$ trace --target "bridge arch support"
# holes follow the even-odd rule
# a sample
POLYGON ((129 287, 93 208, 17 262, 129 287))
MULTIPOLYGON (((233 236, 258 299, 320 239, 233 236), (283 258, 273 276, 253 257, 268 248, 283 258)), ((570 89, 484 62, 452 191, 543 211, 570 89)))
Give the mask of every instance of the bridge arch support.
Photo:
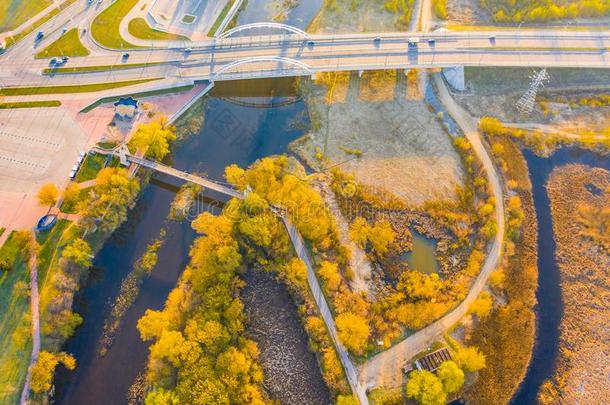
MULTIPOLYGON (((222 80, 224 75, 230 75, 232 70, 242 65, 248 64, 270 62, 276 62, 279 64, 291 65, 294 69, 287 72, 289 74, 279 74, 279 76, 292 76, 296 69, 297 75, 310 75, 314 73, 314 70, 308 65, 295 59, 284 57, 250 57, 237 60, 223 66, 212 74, 211 81, 222 80)), ((256 76, 256 71, 252 71, 250 75, 252 76, 256 76)), ((272 74, 272 76, 278 76, 278 74, 272 74)))
POLYGON ((265 22, 261 23, 257 23, 247 24, 235 27, 220 34, 215 37, 218 39, 222 39, 227 38, 235 34, 243 31, 247 31, 257 29, 264 28, 283 31, 288 32, 292 34, 301 36, 305 38, 309 38, 309 34, 302 30, 298 28, 288 25, 279 23, 269 22, 265 22))

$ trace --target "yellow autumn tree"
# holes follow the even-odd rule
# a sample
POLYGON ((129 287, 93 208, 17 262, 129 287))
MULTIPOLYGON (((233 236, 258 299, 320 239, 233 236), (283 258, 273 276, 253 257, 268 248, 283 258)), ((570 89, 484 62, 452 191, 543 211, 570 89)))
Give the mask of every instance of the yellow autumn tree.
POLYGON ((76 360, 70 355, 63 352, 56 354, 46 351, 40 351, 38 358, 32 369, 31 384, 31 390, 35 393, 47 392, 51 387, 52 382, 55 369, 58 364, 62 363, 67 369, 72 370, 76 367, 76 360))
POLYGON ((38 201, 41 206, 49 206, 49 208, 56 204, 59 196, 59 191, 56 185, 52 183, 47 183, 42 186, 39 190, 37 195, 38 201))
POLYGON ((367 344, 370 333, 370 328, 367 321, 364 317, 348 312, 346 312, 339 315, 336 320, 336 324, 339 338, 347 349, 358 355, 362 354, 367 344))
POLYGON ((318 271, 320 276, 324 282, 325 286, 331 291, 336 291, 339 287, 341 283, 341 277, 339 273, 337 264, 327 261, 323 261, 320 266, 318 271))

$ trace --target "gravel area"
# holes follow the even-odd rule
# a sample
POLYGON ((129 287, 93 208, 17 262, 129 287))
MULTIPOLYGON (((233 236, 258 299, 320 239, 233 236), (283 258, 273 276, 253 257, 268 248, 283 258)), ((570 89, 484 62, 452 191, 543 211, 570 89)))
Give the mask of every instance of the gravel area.
POLYGON ((264 385, 271 397, 283 404, 327 404, 331 403, 329 391, 322 378, 315 356, 308 348, 308 338, 300 322, 297 310, 285 286, 278 282, 273 274, 259 270, 248 269, 244 278, 247 283, 241 294, 248 320, 247 329, 250 336, 258 344, 260 351, 260 359, 264 372, 264 385))

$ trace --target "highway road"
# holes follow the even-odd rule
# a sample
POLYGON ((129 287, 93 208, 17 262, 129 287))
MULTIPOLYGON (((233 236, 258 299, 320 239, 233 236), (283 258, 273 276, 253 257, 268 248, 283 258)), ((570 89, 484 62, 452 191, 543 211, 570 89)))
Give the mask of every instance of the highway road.
MULTIPOLYGON (((525 31, 503 31, 410 33, 394 32, 375 34, 310 35, 307 39, 295 34, 285 35, 247 36, 193 43, 192 52, 186 54, 182 48, 156 48, 132 50, 128 59, 123 58, 123 51, 101 50, 88 57, 71 59, 66 66, 71 67, 139 64, 153 64, 139 69, 113 69, 112 81, 129 80, 148 77, 165 77, 174 76, 199 80, 227 80, 281 76, 308 75, 317 72, 448 67, 453 66, 504 66, 525 67, 530 66, 610 68, 610 31, 525 31), (410 39, 417 44, 409 46, 410 39)), ((4 57, 0 58, 1 79, 4 86, 52 85, 105 82, 109 77, 109 72, 60 74, 51 77, 42 75, 42 70, 48 67, 48 60, 24 60, 4 57)))

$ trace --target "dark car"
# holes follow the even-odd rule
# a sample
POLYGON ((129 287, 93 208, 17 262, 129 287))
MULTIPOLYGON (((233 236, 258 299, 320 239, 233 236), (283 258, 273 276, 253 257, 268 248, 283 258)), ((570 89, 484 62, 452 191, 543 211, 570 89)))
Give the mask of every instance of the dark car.
POLYGON ((36 41, 40 41, 44 36, 44 33, 41 31, 39 31, 36 36, 35 39, 36 41))

